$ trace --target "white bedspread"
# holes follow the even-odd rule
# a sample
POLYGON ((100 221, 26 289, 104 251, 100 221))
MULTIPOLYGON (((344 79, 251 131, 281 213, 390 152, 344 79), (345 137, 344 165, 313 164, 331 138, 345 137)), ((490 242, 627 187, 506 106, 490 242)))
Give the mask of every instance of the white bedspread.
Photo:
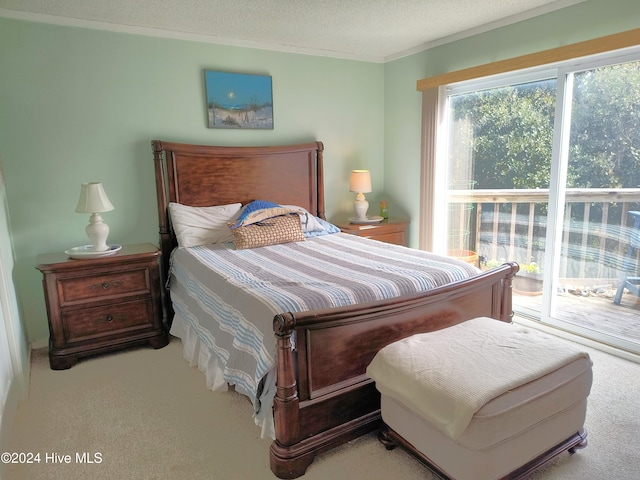
POLYGON ((382 393, 393 398, 432 423, 445 434, 455 440, 465 431, 475 413, 488 402, 506 392, 532 381, 558 369, 568 363, 581 357, 589 358, 587 353, 572 344, 535 330, 482 317, 431 333, 415 335, 386 346, 374 358, 367 370, 367 375, 375 380, 377 389, 382 393))

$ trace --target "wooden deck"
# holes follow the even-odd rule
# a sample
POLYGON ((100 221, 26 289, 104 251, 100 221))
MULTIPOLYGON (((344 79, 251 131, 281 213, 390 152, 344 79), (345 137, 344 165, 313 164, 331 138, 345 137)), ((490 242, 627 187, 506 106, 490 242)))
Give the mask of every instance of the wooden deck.
MULTIPOLYGON (((623 295, 620 305, 614 305, 610 291, 600 295, 592 294, 584 296, 571 293, 567 293, 556 296, 556 309, 555 318, 562 321, 621 338, 637 344, 640 349, 640 298, 627 293, 623 295)), ((540 311, 541 296, 523 296, 514 292, 513 299, 515 312, 521 306, 540 311)))

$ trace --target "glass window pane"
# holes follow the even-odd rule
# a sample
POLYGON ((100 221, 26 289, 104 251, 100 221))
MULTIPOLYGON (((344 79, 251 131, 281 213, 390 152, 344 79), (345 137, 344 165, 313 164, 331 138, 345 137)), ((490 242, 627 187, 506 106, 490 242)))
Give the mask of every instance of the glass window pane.
MULTIPOLYGON (((584 328, 630 339, 623 320, 627 315, 631 326, 640 307, 637 294, 625 287, 625 278, 639 277, 638 250, 632 246, 636 221, 640 229, 640 218, 633 213, 640 209, 640 117, 640 61, 585 70, 574 74, 569 152, 566 187, 560 272, 552 316, 570 323, 577 323, 584 328), (568 312, 592 312, 596 306, 600 315, 567 315, 568 312), (607 317, 616 318, 612 322, 607 317)), ((635 330, 635 341, 640 343, 640 331, 635 330)))
POLYGON ((544 250, 555 110, 556 82, 553 78, 450 96, 449 102, 448 177, 449 200, 448 205, 448 253, 487 269, 507 261, 517 261, 521 266, 518 281, 528 290, 528 284, 533 282, 533 301, 528 301, 529 307, 539 311, 544 250))

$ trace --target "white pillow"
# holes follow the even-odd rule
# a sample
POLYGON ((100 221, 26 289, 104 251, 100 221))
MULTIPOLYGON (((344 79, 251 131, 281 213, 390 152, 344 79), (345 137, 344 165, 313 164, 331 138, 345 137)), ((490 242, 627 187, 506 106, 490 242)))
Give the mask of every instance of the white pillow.
POLYGON ((242 204, 238 203, 218 206, 202 207, 193 207, 171 202, 168 207, 174 231, 176 235, 179 247, 188 247, 234 241, 234 236, 227 224, 239 214, 242 204))
POLYGON ((321 232, 325 230, 325 229, 315 216, 302 207, 291 205, 283 205, 284 208, 298 209, 302 212, 299 213, 302 228, 304 233, 317 232, 321 232))

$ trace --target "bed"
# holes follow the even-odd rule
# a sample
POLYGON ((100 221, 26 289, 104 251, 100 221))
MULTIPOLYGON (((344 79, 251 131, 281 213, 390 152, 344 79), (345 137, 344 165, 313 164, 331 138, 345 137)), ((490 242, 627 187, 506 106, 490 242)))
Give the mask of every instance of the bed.
MULTIPOLYGON (((265 340, 266 348, 274 351, 274 364, 260 381, 259 390, 269 390, 267 382, 273 381, 273 400, 259 402, 263 417, 266 412, 273 423, 273 440, 270 450, 270 463, 273 473, 280 478, 295 478, 304 474, 316 455, 380 427, 380 397, 372 380, 365 375, 366 367, 382 347, 410 335, 436 330, 482 316, 510 323, 512 317, 511 282, 519 267, 512 262, 486 272, 473 271, 471 275, 436 287, 387 298, 300 311, 274 311, 268 320, 273 336, 265 340)), ((323 144, 319 142, 293 145, 257 147, 234 147, 191 145, 157 140, 152 142, 155 170, 162 268, 165 280, 177 275, 171 268, 172 257, 179 249, 169 210, 172 204, 194 207, 221 206, 235 204, 246 205, 260 198, 281 205, 296 206, 325 221, 323 173, 323 144)), ((352 245, 352 249, 378 251, 381 257, 385 248, 403 248, 339 233, 300 242, 306 249, 316 244, 370 242, 352 245)), ((163 293, 165 311, 169 324, 176 310, 184 309, 179 300, 179 292, 170 285, 163 293)), ((215 248, 185 248, 209 257, 215 248)), ((191 278, 193 268, 185 260, 182 275, 191 278)), ((405 249, 401 254, 424 256, 428 253, 405 249)), ((226 287, 216 287, 212 292, 222 292, 226 287)), ((205 349, 207 342, 202 342, 199 349, 205 349)), ((233 255, 233 248, 224 254, 233 255)))

